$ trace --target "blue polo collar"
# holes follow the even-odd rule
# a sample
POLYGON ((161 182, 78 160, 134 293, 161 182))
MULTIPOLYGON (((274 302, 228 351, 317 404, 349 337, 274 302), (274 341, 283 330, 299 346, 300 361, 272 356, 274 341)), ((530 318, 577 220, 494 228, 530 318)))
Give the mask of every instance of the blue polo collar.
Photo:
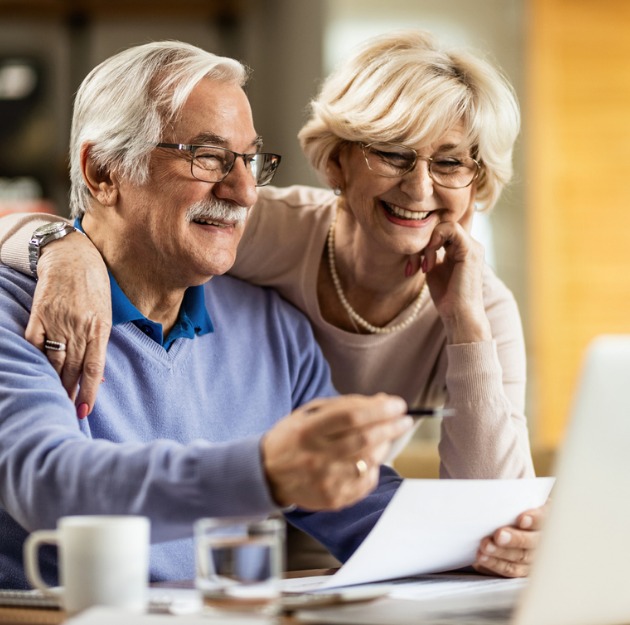
MULTIPOLYGON (((168 350, 177 338, 192 338, 213 332, 214 328, 205 304, 204 286, 189 287, 185 292, 177 321, 166 337, 164 337, 162 324, 152 321, 143 315, 132 303, 122 290, 114 277, 108 269, 108 273, 110 280, 112 307, 112 321, 113 325, 132 322, 148 336, 168 350)), ((83 231, 78 217, 75 221, 75 227, 83 231)))

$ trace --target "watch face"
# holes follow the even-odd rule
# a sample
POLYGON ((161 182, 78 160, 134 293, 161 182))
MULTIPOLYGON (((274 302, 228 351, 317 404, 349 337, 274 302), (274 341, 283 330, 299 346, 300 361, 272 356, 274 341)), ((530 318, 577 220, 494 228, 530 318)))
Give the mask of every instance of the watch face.
POLYGON ((59 232, 68 226, 67 225, 66 222, 55 222, 47 224, 41 226, 36 229, 34 234, 38 236, 42 237, 59 232))

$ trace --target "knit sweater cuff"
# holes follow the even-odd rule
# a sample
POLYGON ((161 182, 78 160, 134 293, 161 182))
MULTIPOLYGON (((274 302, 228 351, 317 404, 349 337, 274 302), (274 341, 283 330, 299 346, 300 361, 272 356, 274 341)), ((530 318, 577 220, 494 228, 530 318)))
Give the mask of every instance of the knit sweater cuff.
POLYGON ((454 403, 474 404, 483 399, 487 399, 489 394, 494 391, 502 393, 502 370, 497 351, 496 341, 451 345, 447 345, 447 353, 448 363, 446 377, 446 383, 449 390, 449 400, 454 403))
POLYGON ((65 220, 61 217, 42 213, 17 214, 4 217, 0 222, 0 262, 26 275, 31 275, 28 256, 28 243, 35 229, 44 224, 65 220))

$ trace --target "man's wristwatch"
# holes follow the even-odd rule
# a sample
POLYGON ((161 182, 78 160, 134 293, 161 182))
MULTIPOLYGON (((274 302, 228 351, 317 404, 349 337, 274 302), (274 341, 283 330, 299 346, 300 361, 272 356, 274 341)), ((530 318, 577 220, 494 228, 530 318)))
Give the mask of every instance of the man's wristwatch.
POLYGON ((37 264, 40 257, 42 248, 49 243, 55 240, 62 238, 71 233, 77 231, 73 226, 62 221, 45 224, 37 228, 33 233, 28 245, 29 261, 30 270, 33 276, 37 278, 37 264))

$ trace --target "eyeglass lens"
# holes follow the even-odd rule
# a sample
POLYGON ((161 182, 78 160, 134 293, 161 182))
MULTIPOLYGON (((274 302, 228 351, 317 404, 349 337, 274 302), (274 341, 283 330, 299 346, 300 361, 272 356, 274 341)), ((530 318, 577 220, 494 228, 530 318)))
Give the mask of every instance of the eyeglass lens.
POLYGON ((221 182, 233 168, 236 158, 242 157, 257 186, 263 186, 271 181, 280 162, 280 156, 273 154, 263 153, 247 154, 243 155, 235 153, 225 148, 210 146, 199 146, 193 151, 192 173, 195 178, 208 182, 221 182))
MULTIPOLYGON (((416 151, 406 146, 382 143, 373 143, 362 146, 367 165, 372 172, 387 177, 395 177, 404 175, 413 169, 419 159, 416 151)), ((458 157, 451 155, 438 155, 427 160, 430 177, 439 185, 450 188, 463 188, 471 184, 478 174, 479 165, 472 159, 467 157, 458 157)))

